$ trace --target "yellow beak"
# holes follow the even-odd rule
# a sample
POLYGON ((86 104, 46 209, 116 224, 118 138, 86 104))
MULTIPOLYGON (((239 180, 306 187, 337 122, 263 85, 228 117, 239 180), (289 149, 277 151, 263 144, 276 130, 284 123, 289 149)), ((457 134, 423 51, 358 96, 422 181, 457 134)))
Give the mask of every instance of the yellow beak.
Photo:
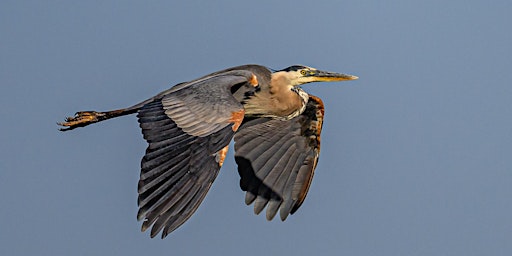
POLYGON ((311 72, 305 76, 310 77, 311 77, 312 82, 320 82, 339 81, 355 80, 359 78, 358 77, 352 75, 339 73, 323 71, 319 70, 312 70, 314 71, 309 71, 311 72))

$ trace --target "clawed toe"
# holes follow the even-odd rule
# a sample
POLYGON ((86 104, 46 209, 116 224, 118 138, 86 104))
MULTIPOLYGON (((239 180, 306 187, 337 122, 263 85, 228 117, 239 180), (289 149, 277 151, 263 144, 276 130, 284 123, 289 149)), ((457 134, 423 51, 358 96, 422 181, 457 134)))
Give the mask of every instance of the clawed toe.
POLYGON ((80 111, 82 112, 77 112, 74 117, 67 117, 65 118, 65 122, 58 122, 57 124, 61 126, 64 126, 66 128, 61 128, 58 130, 62 131, 66 131, 74 129, 80 127, 86 126, 93 123, 100 121, 100 117, 104 116, 104 114, 99 112, 93 111, 80 111))

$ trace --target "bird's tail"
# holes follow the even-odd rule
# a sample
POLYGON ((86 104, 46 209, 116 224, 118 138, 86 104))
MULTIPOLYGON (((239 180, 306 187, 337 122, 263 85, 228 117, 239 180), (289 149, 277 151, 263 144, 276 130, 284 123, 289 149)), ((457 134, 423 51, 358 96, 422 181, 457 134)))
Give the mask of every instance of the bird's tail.
POLYGON ((62 131, 66 131, 74 129, 79 127, 83 127, 91 124, 109 119, 121 116, 132 114, 137 112, 140 109, 136 107, 130 107, 132 108, 121 109, 110 111, 103 112, 89 111, 82 111, 78 112, 72 117, 67 117, 64 122, 58 122, 57 124, 63 127, 58 130, 62 131))

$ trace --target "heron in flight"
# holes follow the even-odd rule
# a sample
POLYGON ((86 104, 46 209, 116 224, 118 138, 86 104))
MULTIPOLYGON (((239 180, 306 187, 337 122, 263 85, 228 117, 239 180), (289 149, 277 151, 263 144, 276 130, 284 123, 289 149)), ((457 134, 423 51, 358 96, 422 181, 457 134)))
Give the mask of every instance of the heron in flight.
POLYGON ((259 65, 243 65, 216 72, 188 82, 181 83, 131 107, 106 112, 80 111, 60 124, 62 132, 113 118, 136 113, 144 138, 149 144, 141 163, 140 179, 138 183, 138 220, 143 221, 142 232, 151 227, 150 237, 154 237, 162 230, 162 239, 183 224, 198 208, 220 170, 226 155, 230 141, 234 136, 235 158, 240 176, 240 188, 246 192, 245 201, 247 205, 254 204, 254 213, 259 214, 266 206, 266 218, 271 221, 279 211, 281 220, 285 220, 289 214, 294 214, 304 201, 310 186, 320 152, 320 136, 324 113, 324 106, 320 98, 306 93, 299 86, 305 83, 353 80, 359 77, 345 74, 323 71, 297 64, 278 71, 259 65))

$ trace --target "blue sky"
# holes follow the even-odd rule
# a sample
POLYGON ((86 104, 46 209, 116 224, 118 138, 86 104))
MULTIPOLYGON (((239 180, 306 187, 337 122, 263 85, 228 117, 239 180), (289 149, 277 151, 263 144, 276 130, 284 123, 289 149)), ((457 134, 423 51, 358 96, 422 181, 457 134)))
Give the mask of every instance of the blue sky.
POLYGON ((176 3, 167 1, 1 1, 0 6, 0 142, 0 255, 201 255, 206 254, 243 255, 512 255, 512 85, 512 35, 510 31, 512 3, 508 1, 330 1, 221 1, 176 3), (232 152, 203 204, 190 220, 164 240, 148 238, 136 220, 136 199, 140 160, 146 147, 134 116, 124 117, 66 133, 58 132, 55 123, 79 110, 106 110, 130 106, 178 83, 221 69, 247 63, 255 63, 278 69, 297 64, 357 75, 360 79, 352 82, 305 85, 305 90, 322 98, 326 106, 321 156, 308 197, 299 211, 284 222, 267 222, 263 216, 254 216, 252 208, 244 205, 232 152))

